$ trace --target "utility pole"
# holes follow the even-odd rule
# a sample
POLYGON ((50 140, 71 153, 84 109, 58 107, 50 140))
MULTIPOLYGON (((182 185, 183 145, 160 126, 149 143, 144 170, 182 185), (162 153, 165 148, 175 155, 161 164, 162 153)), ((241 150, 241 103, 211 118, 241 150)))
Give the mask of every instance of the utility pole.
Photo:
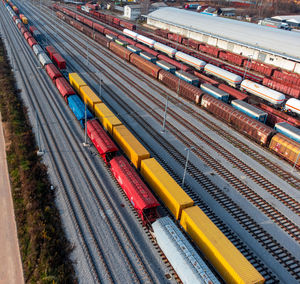
POLYGON ((190 152, 190 151, 194 149, 194 147, 188 147, 183 150, 187 151, 186 161, 185 165, 184 172, 182 180, 182 184, 181 187, 184 187, 184 185, 187 169, 189 160, 190 152))
POLYGON ((165 110, 164 113, 163 124, 161 132, 164 133, 165 131, 166 118, 167 114, 168 104, 168 95, 167 93, 166 98, 165 110))

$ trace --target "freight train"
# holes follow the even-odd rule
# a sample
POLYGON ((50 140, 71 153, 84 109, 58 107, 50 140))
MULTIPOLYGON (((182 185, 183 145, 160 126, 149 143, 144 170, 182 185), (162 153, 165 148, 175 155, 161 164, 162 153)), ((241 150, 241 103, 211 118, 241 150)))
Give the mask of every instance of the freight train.
MULTIPOLYGON (((297 157, 295 157, 295 153, 300 149, 300 145, 295 146, 293 141, 287 137, 284 143, 282 144, 277 143, 275 148, 271 142, 271 140, 276 136, 276 132, 270 127, 262 123, 235 109, 231 106, 217 100, 211 104, 211 108, 207 107, 208 103, 202 100, 207 97, 201 89, 180 79, 173 74, 163 69, 157 65, 143 58, 126 48, 118 44, 95 32, 90 34, 91 29, 87 33, 99 43, 104 46, 109 48, 110 50, 121 58, 130 62, 145 73, 157 79, 174 91, 180 96, 195 103, 200 105, 204 108, 236 129, 256 142, 270 149, 284 159, 293 164, 297 161, 297 157), (221 109, 215 106, 218 102, 224 104, 221 109), (230 118, 233 113, 235 113, 235 117, 230 118), (220 111, 223 116, 218 115, 220 111)), ((233 97, 239 99, 247 95, 226 85, 221 84, 219 88, 229 93, 233 97)), ((57 16, 63 19, 81 31, 83 26, 76 25, 74 23, 67 15, 57 12, 57 16)), ((289 119, 296 124, 299 120, 289 117, 282 121, 286 121, 289 119)), ((108 29, 105 27, 103 33, 109 33, 108 29)), ((300 167, 300 161, 298 161, 296 166, 300 167)))
MULTIPOLYGON (((194 202, 174 180, 150 154, 80 77, 77 73, 69 73, 69 83, 64 79, 53 63, 49 63, 45 53, 41 48, 36 48, 38 55, 43 54, 41 61, 51 79, 55 82, 59 91, 67 102, 82 126, 86 127, 88 134, 99 153, 110 167, 112 172, 136 210, 138 211, 141 217, 146 216, 153 222, 158 218, 156 209, 159 204, 151 192, 138 176, 137 171, 139 171, 145 181, 152 189, 173 215, 176 220, 180 221, 181 226, 197 245, 205 256, 218 272, 225 282, 232 283, 264 283, 264 279, 261 275, 223 234, 210 220, 198 206, 194 206, 194 202), (122 155, 117 155, 118 149, 114 142, 118 144, 132 164, 137 168, 136 172, 122 155), (95 120, 85 120, 93 117, 93 114, 98 118, 102 126, 95 120), (89 106, 89 112, 85 111, 84 121, 82 113, 85 106, 89 106)), ((201 277, 205 276, 208 282, 207 276, 201 271, 201 277)), ((137 57, 133 61, 140 62, 137 57)), ((154 225, 156 232, 158 225, 154 225)), ((8 12, 10 10, 7 4, 8 12)))

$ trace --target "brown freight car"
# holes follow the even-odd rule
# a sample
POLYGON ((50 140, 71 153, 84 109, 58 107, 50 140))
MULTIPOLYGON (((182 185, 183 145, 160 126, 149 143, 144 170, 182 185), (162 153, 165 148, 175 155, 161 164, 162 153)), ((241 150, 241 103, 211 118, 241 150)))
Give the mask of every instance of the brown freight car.
POLYGON ((180 79, 176 76, 167 71, 163 70, 162 69, 159 73, 158 80, 160 81, 167 86, 172 90, 178 93, 178 95, 186 99, 194 102, 197 104, 199 103, 203 93, 200 89, 180 79))
POLYGON ((119 56, 119 57, 128 61, 130 60, 130 56, 132 53, 131 51, 118 44, 114 42, 110 42, 110 45, 109 49, 114 53, 119 56))
POLYGON ((97 32, 95 32, 94 39, 97 42, 101 45, 105 47, 109 48, 110 44, 111 41, 106 37, 97 32))
POLYGON ((275 153, 286 160, 295 165, 295 162, 298 169, 300 166, 300 144, 293 140, 279 133, 272 138, 269 146, 270 150, 274 151, 275 153))
POLYGON ((256 120, 251 118, 223 102, 217 99, 216 99, 209 95, 206 94, 202 96, 201 102, 201 106, 203 107, 235 128, 241 133, 252 138, 256 142, 265 146, 267 146, 271 138, 275 133, 273 129, 260 122, 256 120))
POLYGON ((161 69, 161 68, 147 60, 143 58, 136 54, 132 53, 130 57, 130 62, 138 68, 147 74, 148 74, 155 78, 158 78, 158 75, 161 69))

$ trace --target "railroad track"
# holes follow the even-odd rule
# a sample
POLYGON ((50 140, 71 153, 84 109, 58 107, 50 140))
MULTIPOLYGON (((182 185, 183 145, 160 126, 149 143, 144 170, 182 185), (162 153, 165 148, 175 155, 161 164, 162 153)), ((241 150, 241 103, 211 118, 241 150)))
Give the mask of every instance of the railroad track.
MULTIPOLYGON (((217 133, 222 137, 246 154, 280 177, 286 182, 300 190, 300 179, 294 176, 288 172, 280 168, 277 164, 272 162, 262 155, 232 135, 227 132, 222 128, 215 123, 210 121, 206 122, 207 118, 203 115, 194 111, 191 107, 185 105, 184 110, 189 113, 193 113, 194 117, 200 122, 217 133)), ((289 206, 289 196, 266 180, 263 176, 256 172, 256 173, 243 162, 242 164, 240 160, 238 164, 241 171, 254 181, 261 185, 263 187, 271 194, 277 195, 279 199, 283 201, 283 203, 291 209, 296 207, 293 201, 289 206)), ((123 63, 119 62, 128 72, 136 76, 141 80, 154 89, 161 95, 165 96, 165 91, 161 88, 143 77, 135 73, 123 63)), ((234 162, 232 156, 229 160, 228 155, 224 157, 229 161, 236 166, 237 158, 234 162)), ((178 100, 175 98, 170 98, 170 101, 174 103, 174 104, 178 104, 178 100)), ((109 57, 109 53, 103 47, 101 51, 109 57)), ((297 205, 296 208, 297 212, 294 213, 300 214, 300 205, 297 205)), ((117 62, 115 58, 111 57, 113 61, 117 62)), ((107 26, 106 23, 102 25, 107 26)), ((78 31, 77 34, 81 34, 78 31)), ((265 150, 267 148, 262 148, 265 150)))
MULTIPOLYGON (((223 207, 234 216, 244 228, 254 236, 255 236, 262 245, 268 251, 293 275, 298 279, 297 271, 293 274, 294 267, 299 264, 296 259, 275 240, 271 235, 266 232, 248 215, 231 200, 219 189, 218 189, 204 176, 202 181, 208 185, 204 188, 208 191, 210 186, 211 192, 216 191, 220 196, 215 195, 223 207), (239 208, 234 211, 233 208, 239 208), (294 262, 292 266, 290 262, 294 262), (248 228, 247 223, 250 224, 248 228), (283 254, 285 257, 281 258, 283 254), (265 234, 263 236, 259 234, 265 234)), ((123 106, 126 106, 127 113, 134 113, 135 116, 139 115, 126 104, 127 103, 105 84, 103 87, 110 93, 117 97, 123 106)), ((254 263, 260 263, 253 266, 259 267, 257 266, 263 267, 257 258, 253 254, 249 253, 249 249, 245 248, 246 254, 248 259, 255 259, 254 263)), ((233 234, 229 229, 229 233, 224 232, 234 244, 238 244, 238 247, 243 247, 239 238, 234 239, 231 235, 233 234)), ((270 281, 276 281, 276 277, 266 269, 267 273, 261 273, 270 281), (270 277, 266 277, 265 275, 270 275, 270 277)), ((195 198, 197 203, 203 208, 210 217, 214 214, 207 208, 204 208, 205 204, 195 198)), ((176 180, 180 180, 174 173, 165 162, 158 157, 156 157, 172 173, 176 180)), ((185 157, 178 157, 178 153, 172 155, 183 165, 183 161, 185 161, 185 157)), ((153 131, 152 127, 145 122, 142 117, 138 117, 145 124, 144 128, 149 132, 149 127, 153 131)), ((223 223, 213 217, 213 221, 217 224, 221 224, 223 223)), ((91 59, 91 63, 99 68, 96 62, 91 59)), ((172 148, 172 145, 168 144, 165 148, 172 148)), ((93 79, 97 81, 97 77, 92 75, 93 79)), ((263 269, 257 269, 263 272, 263 269)), ((74 46, 75 50, 79 49, 74 46)), ((86 69, 88 74, 88 69, 86 69)))
MULTIPOLYGON (((194 153, 226 180, 231 186, 237 190, 246 198, 298 242, 300 241, 300 234, 299 227, 297 226, 249 187, 237 178, 228 170, 224 167, 216 160, 211 157, 188 137, 178 129, 174 129, 170 123, 166 123, 170 132, 186 145, 195 147, 194 153)), ((204 141, 211 147, 235 166, 245 173, 248 171, 247 175, 255 181, 292 211, 298 215, 299 215, 300 204, 279 188, 271 183, 236 157, 223 147, 210 138, 203 132, 199 130, 195 131, 193 125, 185 119, 174 112, 168 114, 178 121, 185 121, 184 126, 198 138, 204 141), (253 179, 257 177, 257 181, 253 179)), ((142 108, 148 112, 147 106, 137 98, 127 87, 123 88, 125 93, 131 94, 130 97, 142 108)), ((155 104, 158 109, 163 109, 163 108, 146 89, 140 88, 145 96, 155 104)), ((93 56, 106 65, 117 74, 118 70, 114 67, 110 66, 104 59, 91 50, 90 52, 93 56)), ((164 119, 156 111, 152 111, 152 115, 157 121, 161 121, 164 119)), ((134 84, 133 80, 124 77, 122 78, 130 84, 134 84)), ((108 72, 99 66, 95 65, 103 74, 108 72)), ((80 46, 84 47, 81 42, 74 38, 74 41, 80 46)), ((76 48, 75 44, 67 39, 65 39, 70 45, 76 48)), ((197 170, 195 166, 195 172, 194 176, 197 177, 197 170)), ((80 55, 84 55, 83 51, 79 51, 80 55)), ((64 37, 63 33, 57 33, 61 36, 64 37)), ((73 36, 68 33, 69 38, 73 36)))
MULTIPOLYGON (((275 163, 272 162, 262 155, 232 135, 227 132, 216 124, 212 122, 207 123, 205 117, 199 113, 194 112, 192 108, 188 106, 185 106, 189 113, 193 113, 196 119, 202 123, 209 128, 216 132, 222 137, 229 142, 249 156, 280 177, 291 185, 300 190, 300 179, 297 178, 281 168, 275 163)), ((261 181, 261 184, 269 193, 274 192, 279 195, 282 200, 288 200, 281 193, 278 189, 268 185, 260 178, 262 177, 257 178, 257 174, 249 174, 249 168, 243 171, 247 176, 257 181, 261 181)), ((155 90, 161 94, 164 94, 164 92, 161 88, 156 85, 152 84, 152 86, 155 90)), ((110 28, 118 32, 121 31, 102 22, 101 23, 102 25, 110 28)), ((82 13, 84 15, 94 20, 98 20, 86 14, 82 13)), ((129 73, 133 72, 124 65, 123 67, 127 69, 129 73)), ((139 75, 139 79, 145 82, 144 78, 139 75)), ((177 102, 176 98, 172 98, 169 100, 173 101, 177 102)), ((206 53, 205 56, 212 58, 214 58, 206 53)), ((226 61, 226 64, 234 66, 226 61)), ((148 80, 147 85, 151 84, 148 80)), ((256 74, 255 71, 251 73, 256 74)), ((74 11, 78 12, 75 8, 74 11)))
MULTIPOLYGON (((108 224, 111 232, 111 234, 120 250, 123 257, 127 263, 127 269, 132 273, 132 282, 136 283, 141 282, 149 283, 154 281, 145 268, 142 260, 138 255, 137 251, 134 246, 128 235, 129 230, 124 228, 116 214, 115 209, 111 206, 111 202, 105 193, 100 196, 97 190, 102 189, 103 193, 103 186, 96 176, 95 169, 91 166, 90 157, 86 154, 73 147, 73 144, 69 138, 72 137, 76 142, 76 137, 73 133, 64 116, 59 109, 54 109, 52 106, 53 102, 57 107, 56 99, 51 93, 44 80, 40 78, 43 83, 39 85, 47 89, 47 93, 51 94, 51 100, 47 98, 48 99, 48 103, 56 117, 56 121, 64 121, 66 125, 65 130, 67 129, 68 136, 65 137, 68 141, 73 153, 75 153, 77 164, 84 175, 85 179, 88 184, 92 194, 96 201, 99 208, 102 213, 102 216, 108 224), (121 242, 115 231, 117 228, 126 240, 121 242), (137 269, 132 266, 133 258, 137 265, 141 271, 138 276, 136 271, 137 269), (128 250, 128 246, 132 251, 134 257, 129 257, 124 252, 128 250), (92 173, 93 178, 97 182, 91 180, 88 176, 88 173, 92 173), (81 152, 83 159, 76 153, 81 152), (112 219, 114 219, 115 224, 112 224, 112 219), (58 111, 61 115, 56 115, 58 111)), ((84 219, 87 222, 91 236, 97 251, 99 260, 103 260, 103 266, 100 271, 97 271, 98 277, 97 282, 104 281, 99 276, 105 274, 109 281, 112 283, 116 280, 111 273, 111 269, 109 269, 97 239, 92 225, 92 221, 88 218, 88 214, 84 208, 84 203, 76 191, 76 187, 73 182, 74 178, 66 171, 71 184, 72 184, 72 192, 75 196, 84 219)), ((46 132, 43 128, 42 133, 47 142, 47 132, 51 133, 51 139, 55 146, 54 151, 59 153, 59 149, 54 139, 49 126, 46 132)), ((39 98, 35 97, 37 103, 36 104, 46 125, 47 120, 43 114, 43 110, 39 102, 39 98)), ((66 169, 66 163, 62 157, 60 157, 60 161, 66 169)), ((68 202, 74 207, 68 192, 65 193, 68 195, 68 202)), ((94 259, 94 268, 99 261, 94 259)), ((31 93, 34 94, 32 87, 29 85, 31 93)), ((33 56, 26 50, 28 57, 33 56)), ((83 233, 81 235, 84 240, 86 238, 83 233)), ((62 174, 59 172, 60 179, 62 180, 62 174)), ((32 105, 34 104, 31 97, 30 99, 32 105)), ((54 164, 57 164, 57 161, 53 160, 54 164)), ((76 213, 73 208, 74 216, 76 213)), ((63 184, 65 189, 67 185, 63 184)), ((32 68, 33 73, 36 71, 32 68)), ((25 69, 23 74, 26 74, 25 69)))

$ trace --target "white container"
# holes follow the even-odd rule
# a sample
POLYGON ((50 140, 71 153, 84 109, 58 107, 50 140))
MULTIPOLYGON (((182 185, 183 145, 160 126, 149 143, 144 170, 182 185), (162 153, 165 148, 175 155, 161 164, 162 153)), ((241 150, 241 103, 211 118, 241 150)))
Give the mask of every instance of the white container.
POLYGON ((232 86, 236 87, 238 85, 242 82, 242 78, 240 76, 228 71, 211 64, 207 64, 204 68, 204 71, 208 74, 212 75, 225 81, 232 86))
POLYGON ((218 284, 220 283, 208 267, 189 242, 172 221, 169 217, 163 217, 154 222, 152 226, 154 231, 155 236, 158 244, 176 272, 180 278, 183 283, 196 284, 204 284, 211 283, 218 284))
POLYGON ((300 114, 300 100, 293 98, 292 98, 288 100, 287 101, 284 108, 285 111, 292 112, 299 114, 300 114))
POLYGON ((137 33, 127 29, 124 29, 123 32, 125 35, 135 40, 137 40, 138 33, 137 35, 137 33))
POLYGON ((147 37, 140 35, 137 36, 137 41, 138 41, 144 44, 150 46, 148 47, 153 48, 156 41, 147 37))
POLYGON ((167 54, 168 56, 173 58, 175 55, 177 51, 177 50, 166 45, 159 42, 155 42, 154 47, 155 49, 167 54))
POLYGON ((199 70, 203 69, 206 64, 206 62, 189 55, 178 51, 177 53, 176 51, 175 57, 176 59, 181 61, 191 66, 192 66, 198 70, 199 70))
POLYGON ((52 62, 48 56, 43 52, 42 52, 38 54, 38 58, 43 67, 48 64, 52 63, 52 62))
POLYGON ((256 83, 249 80, 243 80, 241 84, 241 88, 246 91, 263 99, 275 105, 279 105, 283 103, 285 99, 285 95, 277 91, 273 90, 269 88, 256 83))
POLYGON ((38 45, 34 45, 33 48, 33 50, 36 56, 38 56, 38 54, 44 52, 41 46, 37 44, 38 45))
POLYGON ((21 21, 20 19, 16 19, 15 22, 16 25, 19 25, 17 24, 22 22, 21 21))

